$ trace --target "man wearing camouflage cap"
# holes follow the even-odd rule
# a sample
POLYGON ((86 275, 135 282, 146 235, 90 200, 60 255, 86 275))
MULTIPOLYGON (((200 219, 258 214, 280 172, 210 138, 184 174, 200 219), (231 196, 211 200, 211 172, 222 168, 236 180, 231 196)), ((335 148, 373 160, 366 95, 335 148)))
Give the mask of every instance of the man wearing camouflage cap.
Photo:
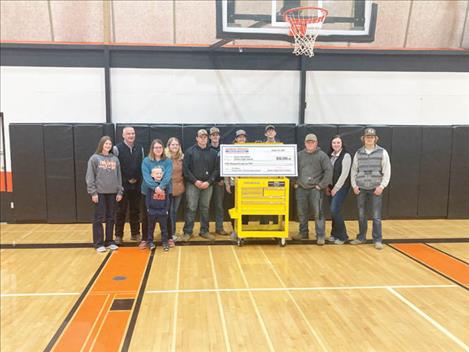
POLYGON ((359 233, 356 239, 349 242, 352 244, 361 244, 366 242, 367 222, 366 208, 371 205, 373 222, 372 235, 375 249, 383 249, 382 240, 381 209, 382 209, 382 193, 389 183, 391 174, 391 168, 389 155, 385 149, 377 145, 379 138, 374 128, 365 128, 364 134, 361 138, 363 145, 355 154, 351 169, 351 185, 355 194, 357 195, 357 203, 359 215, 359 233))

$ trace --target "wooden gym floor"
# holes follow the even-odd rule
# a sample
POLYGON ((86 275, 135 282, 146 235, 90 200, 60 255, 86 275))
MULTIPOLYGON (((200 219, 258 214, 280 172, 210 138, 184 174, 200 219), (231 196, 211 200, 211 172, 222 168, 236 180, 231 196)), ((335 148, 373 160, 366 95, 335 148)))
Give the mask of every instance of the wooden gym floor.
MULTIPOLYGON (((380 252, 371 245, 344 246, 289 243, 283 248, 269 242, 262 244, 247 242, 243 248, 232 245, 226 237, 212 246, 197 239, 188 245, 177 246, 165 254, 159 246, 154 253, 137 249, 133 242, 112 253, 98 254, 90 246, 91 224, 57 225, 41 224, 1 225, 1 351, 304 351, 469 351, 469 220, 388 220, 383 222, 385 248, 380 252)), ((354 237, 357 230, 356 222, 348 222, 349 236, 354 237)), ((292 234, 297 224, 291 223, 292 234)))

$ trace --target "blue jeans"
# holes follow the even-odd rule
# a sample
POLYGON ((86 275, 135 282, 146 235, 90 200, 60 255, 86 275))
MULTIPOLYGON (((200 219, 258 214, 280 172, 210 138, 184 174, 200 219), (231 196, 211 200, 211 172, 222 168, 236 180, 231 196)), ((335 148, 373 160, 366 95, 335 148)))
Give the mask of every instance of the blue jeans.
POLYGON ((97 248, 103 246, 107 246, 114 243, 113 238, 113 234, 115 221, 116 201, 116 194, 98 194, 98 203, 95 203, 95 208, 93 224, 93 237, 94 247, 97 248), (104 221, 106 225, 105 228, 105 239, 104 237, 103 228, 102 224, 104 221))
POLYGON ((216 231, 219 232, 223 231, 224 209, 223 202, 224 204, 224 195, 225 191, 224 182, 222 185, 218 185, 219 184, 213 184, 213 192, 212 196, 213 200, 213 204, 215 208, 215 217, 216 231))
POLYGON ((296 190, 297 209, 299 222, 299 232, 304 237, 308 237, 309 233, 308 224, 311 210, 314 211, 316 235, 318 239, 325 239, 325 222, 323 210, 323 191, 315 189, 305 189, 299 186, 296 190))
POLYGON ((194 226, 197 209, 199 208, 200 216, 200 234, 208 233, 209 227, 209 207, 213 189, 213 187, 211 186, 204 190, 198 189, 195 185, 191 183, 186 183, 186 210, 185 215, 184 234, 192 235, 194 226))
POLYGON ((382 242, 381 208, 382 210, 382 195, 378 196, 374 195, 374 190, 368 190, 360 189, 360 192, 357 197, 357 201, 359 216, 359 233, 357 239, 361 241, 366 241, 367 225, 367 216, 366 211, 371 202, 372 216, 373 221, 372 234, 373 242, 382 242))
POLYGON ((176 227, 177 215, 180 204, 183 196, 181 195, 176 197, 173 196, 171 199, 170 209, 169 220, 170 224, 169 231, 170 238, 174 238, 174 237, 176 233, 176 227))
POLYGON ((334 238, 339 239, 343 241, 348 241, 348 235, 343 216, 342 217, 341 211, 343 204, 348 194, 350 187, 343 187, 334 195, 336 196, 330 197, 330 208, 332 220, 332 225, 331 234, 334 238))

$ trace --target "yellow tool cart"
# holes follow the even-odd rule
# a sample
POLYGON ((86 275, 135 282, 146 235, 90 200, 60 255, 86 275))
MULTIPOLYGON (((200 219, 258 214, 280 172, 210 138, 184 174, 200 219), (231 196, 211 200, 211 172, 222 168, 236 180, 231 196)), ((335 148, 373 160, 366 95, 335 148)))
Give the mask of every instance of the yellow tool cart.
POLYGON ((237 240, 238 246, 244 245, 244 239, 253 237, 260 238, 279 238, 281 247, 286 246, 286 240, 289 234, 289 179, 285 177, 235 177, 235 207, 229 210, 229 214, 235 222, 235 231, 237 234, 237 240), (278 224, 272 224, 264 225, 256 223, 243 224, 242 217, 246 215, 255 215, 274 216, 278 217, 278 224))

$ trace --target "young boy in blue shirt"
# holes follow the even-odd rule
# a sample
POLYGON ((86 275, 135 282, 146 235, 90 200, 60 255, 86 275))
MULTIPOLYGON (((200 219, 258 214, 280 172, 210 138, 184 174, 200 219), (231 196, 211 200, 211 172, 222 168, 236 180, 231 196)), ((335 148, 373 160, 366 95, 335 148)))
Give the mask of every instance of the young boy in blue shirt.
MULTIPOLYGON (((170 205, 169 198, 164 189, 160 193, 156 193, 154 188, 147 188, 146 195, 146 204, 148 219, 148 231, 147 244, 150 249, 151 250, 155 249, 154 238, 154 231, 156 226, 156 222, 158 222, 160 227, 164 252, 169 250, 168 239, 168 231, 167 227, 169 207, 170 205)), ((156 166, 151 171, 151 176, 158 185, 163 178, 164 170, 162 166, 156 166)))

